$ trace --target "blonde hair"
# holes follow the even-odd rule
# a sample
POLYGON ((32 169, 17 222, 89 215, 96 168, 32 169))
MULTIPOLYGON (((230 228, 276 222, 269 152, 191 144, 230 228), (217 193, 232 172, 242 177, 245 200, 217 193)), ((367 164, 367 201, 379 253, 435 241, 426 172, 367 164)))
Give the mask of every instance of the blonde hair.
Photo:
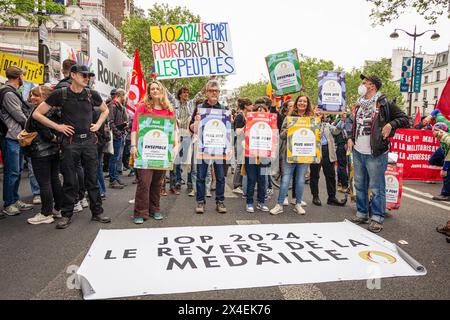
POLYGON ((165 88, 161 82, 156 80, 154 80, 147 84, 146 94, 142 100, 141 103, 145 104, 147 108, 151 110, 154 108, 155 104, 150 94, 150 89, 152 84, 157 84, 160 90, 160 92, 162 96, 159 100, 159 105, 164 109, 168 110, 173 113, 174 109, 169 100, 167 96, 167 93, 165 88))
MULTIPOLYGON (((31 89, 30 93, 38 93, 44 101, 49 97, 51 93, 51 89, 48 86, 44 85, 39 85, 41 86, 37 86, 31 89)), ((31 95, 30 96, 31 98, 31 95)))

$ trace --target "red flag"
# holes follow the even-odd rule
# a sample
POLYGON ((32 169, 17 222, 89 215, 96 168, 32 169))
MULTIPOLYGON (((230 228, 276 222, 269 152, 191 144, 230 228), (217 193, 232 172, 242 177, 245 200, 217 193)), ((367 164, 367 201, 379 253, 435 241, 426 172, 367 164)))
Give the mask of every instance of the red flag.
POLYGON ((135 54, 133 69, 130 86, 129 93, 128 91, 127 109, 129 113, 132 113, 133 117, 137 105, 144 97, 146 90, 146 82, 142 71, 139 54, 138 49, 136 49, 135 54))
POLYGON ((413 126, 414 127, 419 124, 421 123, 421 118, 420 109, 418 108, 415 120, 413 126))
POLYGON ((440 111, 446 118, 450 120, 450 77, 449 77, 439 100, 436 106, 436 109, 440 110, 440 111))

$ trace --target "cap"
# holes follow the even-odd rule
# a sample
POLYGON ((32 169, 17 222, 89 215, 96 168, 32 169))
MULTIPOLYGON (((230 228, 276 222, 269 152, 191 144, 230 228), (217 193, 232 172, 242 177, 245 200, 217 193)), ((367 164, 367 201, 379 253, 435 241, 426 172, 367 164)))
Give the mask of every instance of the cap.
POLYGON ((11 79, 16 79, 20 77, 20 75, 26 74, 24 73, 26 72, 22 69, 16 66, 10 66, 12 67, 8 67, 5 72, 6 76, 6 78, 11 79))
POLYGON ((376 86, 377 90, 380 90, 382 86, 382 82, 380 78, 376 76, 368 76, 368 77, 362 74, 360 76, 361 80, 367 80, 374 84, 376 86))
POLYGON ((117 94, 117 89, 115 88, 113 88, 110 93, 111 97, 112 96, 117 94))
POLYGON ((95 74, 91 72, 87 66, 85 65, 79 65, 77 64, 72 66, 70 72, 77 73, 89 74, 91 77, 95 76, 95 74))

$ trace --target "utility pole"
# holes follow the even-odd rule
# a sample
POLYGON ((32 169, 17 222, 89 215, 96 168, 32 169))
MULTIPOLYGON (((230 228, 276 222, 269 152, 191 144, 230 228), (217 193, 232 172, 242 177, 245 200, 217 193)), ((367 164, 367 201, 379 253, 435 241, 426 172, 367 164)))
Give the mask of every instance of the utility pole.
POLYGON ((48 64, 50 59, 50 54, 48 46, 43 42, 47 40, 48 32, 44 22, 43 16, 47 13, 45 8, 46 0, 35 0, 35 12, 38 16, 38 59, 39 63, 44 64, 44 83, 49 83, 49 68, 48 64))

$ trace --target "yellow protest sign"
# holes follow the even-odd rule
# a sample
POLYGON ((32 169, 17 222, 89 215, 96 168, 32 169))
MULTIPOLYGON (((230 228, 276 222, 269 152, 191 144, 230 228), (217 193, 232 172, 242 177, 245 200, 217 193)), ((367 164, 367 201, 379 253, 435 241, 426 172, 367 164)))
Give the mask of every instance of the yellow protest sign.
POLYGON ((288 124, 287 139, 287 163, 303 163, 316 164, 321 162, 321 155, 320 118, 316 118, 288 117, 287 120, 288 124))
POLYGON ((24 75, 24 81, 40 84, 44 83, 44 65, 37 62, 26 59, 13 55, 2 52, 0 52, 0 75, 6 78, 6 69, 11 66, 16 66, 24 70, 25 74, 24 75))

